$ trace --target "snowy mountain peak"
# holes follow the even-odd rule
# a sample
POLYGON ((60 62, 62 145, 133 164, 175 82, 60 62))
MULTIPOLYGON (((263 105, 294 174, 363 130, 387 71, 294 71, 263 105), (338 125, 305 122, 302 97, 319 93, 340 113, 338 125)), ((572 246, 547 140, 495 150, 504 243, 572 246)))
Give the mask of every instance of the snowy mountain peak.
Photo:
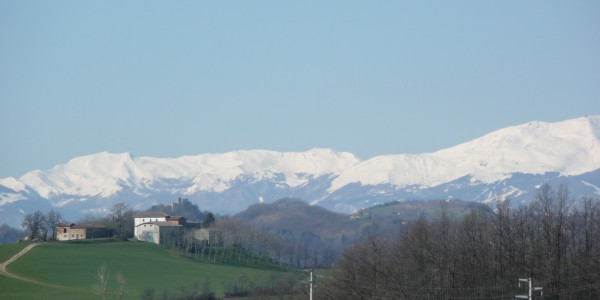
POLYGON ((250 176, 259 179, 272 178, 279 174, 285 175, 284 182, 292 187, 302 184, 311 176, 319 176, 325 174, 337 174, 360 161, 354 155, 329 149, 313 149, 306 152, 280 152, 265 150, 243 150, 217 154, 205 154, 175 158, 134 157, 129 153, 110 153, 106 152, 74 158, 64 165, 59 165, 50 170, 35 170, 24 175, 19 181, 34 188, 42 197, 51 198, 58 195, 101 196, 110 196, 122 190, 124 186, 133 186, 150 183, 155 180, 166 179, 188 180, 195 183, 189 191, 206 190, 222 191, 230 186, 230 182, 243 175, 250 176))
POLYGON ((416 185, 431 187, 470 175, 473 180, 487 183, 508 178, 514 173, 543 174, 549 172, 557 172, 563 175, 576 175, 600 168, 600 138, 598 134, 600 130, 600 116, 590 116, 554 123, 547 123, 535 121, 498 130, 468 142, 432 153, 416 155, 393 155, 376 157, 358 164, 342 174, 333 182, 329 191, 332 192, 350 183, 360 183, 364 185, 373 185, 388 183, 398 187, 416 185))

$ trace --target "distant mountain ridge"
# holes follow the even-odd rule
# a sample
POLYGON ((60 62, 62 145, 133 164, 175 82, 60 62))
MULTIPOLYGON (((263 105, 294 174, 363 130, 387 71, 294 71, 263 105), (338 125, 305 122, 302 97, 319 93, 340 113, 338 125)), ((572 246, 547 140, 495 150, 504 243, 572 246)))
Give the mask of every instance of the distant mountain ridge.
POLYGON ((55 207, 69 217, 89 213, 103 213, 115 202, 125 202, 137 209, 145 209, 155 204, 171 202, 181 196, 206 209, 221 213, 236 213, 254 203, 269 202, 288 197, 298 198, 340 212, 350 212, 380 203, 398 200, 458 198, 486 202, 509 196, 519 201, 528 201, 536 187, 545 182, 550 183, 566 182, 575 197, 600 195, 600 116, 587 116, 555 123, 531 122, 498 130, 468 142, 431 153, 377 156, 363 161, 350 153, 324 149, 314 149, 304 152, 280 152, 264 150, 248 150, 171 158, 136 157, 128 153, 115 154, 106 152, 79 157, 49 170, 34 170, 17 179, 12 177, 0 179, 0 220, 13 225, 20 224, 23 214, 37 209, 46 210, 55 207))
POLYGON ((473 181, 489 183, 508 178, 514 173, 541 174, 549 172, 557 172, 564 176, 579 175, 600 168, 600 116, 576 118, 575 119, 557 123, 530 122, 523 125, 510 127, 498 130, 479 138, 459 145, 432 153, 413 155, 407 154, 379 156, 356 165, 335 179, 330 191, 334 191, 352 182, 359 182, 373 185, 387 183, 400 187, 415 185, 430 187, 449 182, 470 174, 473 181))

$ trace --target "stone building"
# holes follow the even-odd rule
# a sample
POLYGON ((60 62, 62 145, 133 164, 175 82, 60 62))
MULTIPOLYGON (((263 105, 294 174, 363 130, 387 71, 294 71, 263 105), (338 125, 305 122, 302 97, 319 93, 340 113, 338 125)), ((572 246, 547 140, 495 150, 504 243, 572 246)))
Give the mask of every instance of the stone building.
POLYGON ((79 240, 85 239, 104 238, 108 238, 114 236, 114 231, 104 226, 98 225, 99 224, 85 223, 78 224, 72 223, 62 223, 57 225, 57 237, 56 237, 58 241, 79 240))

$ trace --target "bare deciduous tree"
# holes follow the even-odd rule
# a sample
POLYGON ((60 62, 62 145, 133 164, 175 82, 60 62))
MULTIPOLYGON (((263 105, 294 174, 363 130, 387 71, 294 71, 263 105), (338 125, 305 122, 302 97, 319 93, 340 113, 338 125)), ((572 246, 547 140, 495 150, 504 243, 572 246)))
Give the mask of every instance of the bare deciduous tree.
POLYGON ((30 239, 41 237, 44 233, 45 229, 45 216, 40 211, 36 211, 36 212, 25 215, 22 225, 29 234, 30 239))
POLYGON ((46 227, 50 230, 51 234, 50 240, 56 240, 57 234, 57 228, 58 224, 62 221, 62 216, 60 213, 53 210, 50 210, 46 215, 45 219, 46 223, 46 227))
POLYGON ((119 238, 125 240, 133 235, 133 226, 134 228, 133 219, 133 210, 128 207, 125 203, 121 202, 113 205, 111 209, 111 213, 110 217, 114 228, 119 238))
POLYGON ((531 204, 515 209, 507 202, 499 203, 495 214, 474 210, 461 219, 448 216, 442 207, 442 214, 435 220, 420 219, 398 239, 389 241, 366 239, 347 249, 341 258, 338 269, 332 273, 331 279, 322 287, 328 299, 367 299, 371 298, 402 299, 489 298, 512 299, 517 292, 516 285, 518 277, 530 277, 544 288, 544 299, 598 299, 600 295, 600 204, 600 198, 588 198, 581 201, 579 206, 572 206, 566 186, 562 185, 555 189, 548 185, 542 185, 531 204))
POLYGON ((93 289, 94 293, 101 296, 105 300, 108 293, 108 283, 110 275, 109 272, 108 268, 105 263, 98 268, 98 269, 95 276, 96 283, 94 284, 93 289))
POLYGON ((117 285, 117 289, 116 294, 119 300, 124 298, 123 297, 127 294, 126 284, 127 282, 124 276, 121 272, 117 272, 116 275, 115 280, 117 285))

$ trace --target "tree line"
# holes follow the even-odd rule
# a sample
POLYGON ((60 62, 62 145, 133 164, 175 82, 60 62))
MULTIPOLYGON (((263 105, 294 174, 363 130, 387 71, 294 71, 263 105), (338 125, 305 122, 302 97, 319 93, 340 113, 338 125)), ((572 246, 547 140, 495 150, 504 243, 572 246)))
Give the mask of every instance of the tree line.
POLYGON ((304 234, 291 240, 287 240, 271 233, 264 229, 249 226, 235 217, 221 217, 204 226, 218 233, 217 241, 207 242, 196 237, 196 230, 171 231, 161 234, 161 246, 180 250, 189 257, 197 260, 227 263, 239 263, 249 265, 262 265, 267 264, 276 265, 283 269, 296 268, 330 267, 338 257, 338 252, 325 243, 320 243, 320 239, 315 234, 304 234))
POLYGON ((542 185, 531 203, 514 209, 510 200, 498 201, 494 214, 475 210, 461 219, 453 218, 444 207, 443 201, 440 217, 431 221, 421 218, 394 238, 385 238, 374 230, 361 241, 346 250, 341 257, 339 265, 316 291, 323 297, 333 299, 513 299, 516 294, 527 294, 526 290, 518 287, 518 278, 531 278, 534 286, 543 288, 544 299, 600 299, 600 200, 596 198, 584 198, 576 202, 571 199, 565 184, 554 188, 548 185, 542 185))
POLYGON ((49 239, 55 241, 57 232, 56 232, 58 224, 62 221, 62 216, 60 213, 53 210, 51 210, 45 214, 39 211, 25 215, 23 220, 22 225, 27 233, 28 239, 33 240, 39 239, 44 241, 49 239))
MULTIPOLYGON (((124 240, 133 236, 134 222, 134 210, 124 203, 116 203, 111 207, 108 215, 104 216, 85 216, 78 222, 83 223, 91 223, 114 230, 114 237, 120 238, 124 240)), ((54 210, 51 210, 44 214, 42 211, 37 211, 25 215, 22 224, 29 240, 41 240, 45 241, 57 239, 57 228, 59 224, 66 222, 61 213, 54 210)))

